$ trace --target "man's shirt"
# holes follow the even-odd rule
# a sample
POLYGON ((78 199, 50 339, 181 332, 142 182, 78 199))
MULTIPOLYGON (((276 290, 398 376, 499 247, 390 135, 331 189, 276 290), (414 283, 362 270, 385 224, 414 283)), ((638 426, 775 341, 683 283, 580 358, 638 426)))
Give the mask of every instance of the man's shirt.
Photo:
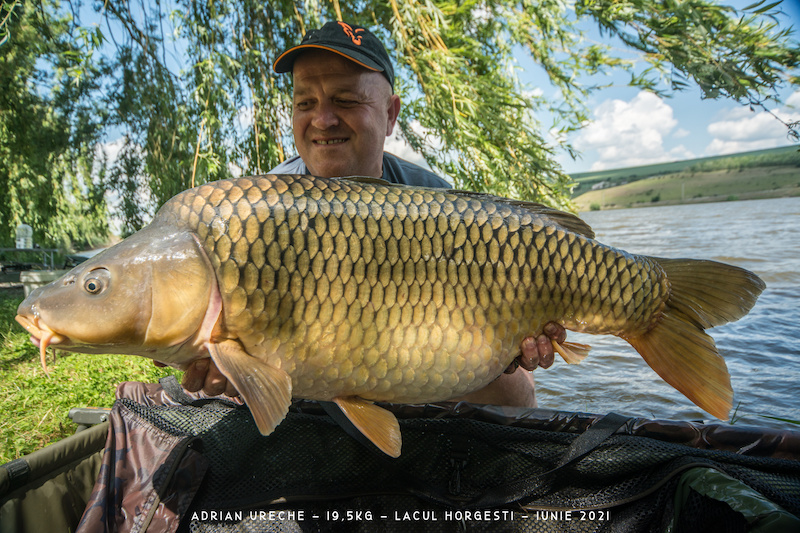
MULTIPOLYGON (((383 158, 383 173, 382 178, 390 182, 415 186, 442 188, 452 188, 448 182, 430 171, 384 151, 383 158)), ((309 174, 308 168, 299 156, 294 156, 280 164, 268 173, 272 174, 309 174)))

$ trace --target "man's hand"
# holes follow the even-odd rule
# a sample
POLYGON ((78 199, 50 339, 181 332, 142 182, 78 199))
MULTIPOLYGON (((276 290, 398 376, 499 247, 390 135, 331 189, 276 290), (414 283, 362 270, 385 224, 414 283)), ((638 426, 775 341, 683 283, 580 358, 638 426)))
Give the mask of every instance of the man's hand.
POLYGON ((542 334, 535 338, 531 337, 527 337, 521 342, 520 349, 521 353, 506 370, 505 373, 513 373, 519 366, 528 371, 533 371, 539 367, 546 369, 553 365, 555 352, 552 344, 551 339, 559 343, 563 343, 566 339, 566 330, 560 324, 553 322, 549 322, 545 326, 542 334))
POLYGON ((224 393, 228 396, 235 397, 239 395, 238 391, 235 388, 219 370, 210 358, 204 358, 191 363, 183 375, 182 384, 185 389, 190 392, 196 392, 202 389, 204 393, 210 396, 216 396, 224 393))
MULTIPOLYGON (((532 371, 539 367, 547 369, 554 363, 554 351, 551 340, 561 343, 566 339, 566 330, 559 324, 552 322, 545 324, 543 333, 536 338, 527 336, 522 342, 520 346, 521 353, 505 372, 510 375, 520 366, 527 371, 532 371)), ((224 394, 231 397, 240 395, 236 389, 218 369, 209 357, 192 362, 183 375, 182 384, 185 389, 190 392, 202 391, 209 396, 224 394)), ((520 388, 523 392, 528 387, 526 380, 520 388)), ((519 400, 512 403, 517 404, 523 403, 527 404, 531 402, 519 400)), ((533 387, 531 382, 531 395, 533 387)))
POLYGON ((466 401, 471 403, 533 408, 538 407, 535 392, 535 381, 531 372, 537 368, 549 368, 554 362, 554 350, 551 340, 561 343, 566 340, 566 331, 561 325, 554 322, 546 323, 541 335, 537 337, 526 337, 520 344, 520 354, 499 377, 485 387, 467 394, 463 396, 451 399, 451 401, 466 401))

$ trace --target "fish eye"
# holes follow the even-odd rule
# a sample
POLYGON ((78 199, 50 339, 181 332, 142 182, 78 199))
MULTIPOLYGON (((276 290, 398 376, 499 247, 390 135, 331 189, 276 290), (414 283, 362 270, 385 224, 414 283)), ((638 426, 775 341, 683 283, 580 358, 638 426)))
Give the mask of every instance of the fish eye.
POLYGON ((91 279, 87 279, 84 286, 87 291, 92 294, 96 294, 100 292, 103 288, 102 282, 94 278, 89 278, 91 279))
POLYGON ((83 288, 90 294, 95 295, 99 294, 105 290, 109 284, 110 278, 110 272, 106 269, 97 269, 90 272, 89 273, 84 281, 83 288))

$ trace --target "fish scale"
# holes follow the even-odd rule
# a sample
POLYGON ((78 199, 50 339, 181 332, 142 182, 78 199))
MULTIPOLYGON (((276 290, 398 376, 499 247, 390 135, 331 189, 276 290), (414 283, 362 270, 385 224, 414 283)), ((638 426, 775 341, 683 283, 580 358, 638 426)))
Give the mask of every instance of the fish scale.
POLYGON ((159 216, 173 215, 198 234, 221 283, 225 326, 251 350, 291 375, 295 394, 327 400, 344 392, 366 398, 390 401, 443 400, 488 384, 513 360, 523 336, 540 331, 546 320, 558 319, 572 329, 619 332, 635 321, 646 329, 666 290, 663 273, 641 257, 625 255, 554 226, 545 218, 514 205, 500 205, 441 191, 404 191, 388 185, 291 177, 256 177, 203 186, 178 196, 163 207, 159 216), (636 277, 639 297, 619 286, 636 277), (424 382, 417 375, 433 367, 440 377, 424 382), (594 260, 602 265, 589 278, 586 264, 594 260), (650 294, 650 306, 642 306, 644 292, 650 294), (592 323, 589 314, 601 317, 592 323))
MULTIPOLYGON (((597 242, 590 228, 577 217, 541 205, 467 192, 393 185, 373 178, 335 179, 278 175, 222 180, 182 192, 165 204, 146 228, 73 269, 61 280, 33 291, 19 307, 17 319, 38 343, 43 366, 47 345, 80 352, 137 354, 181 368, 209 356, 245 400, 260 431, 267 436, 285 416, 292 397, 334 401, 353 425, 388 455, 400 455, 401 440, 395 416, 369 401, 420 402, 446 400, 479 390, 497 378, 517 356, 522 338, 539 335, 547 322, 556 322, 573 331, 616 335, 627 340, 662 378, 712 415, 726 420, 734 399, 728 371, 711 338, 703 330, 743 317, 765 286, 757 276, 741 268, 712 261, 642 257, 597 242)), ((580 362, 588 347, 553 342, 553 347, 569 362, 580 362)))

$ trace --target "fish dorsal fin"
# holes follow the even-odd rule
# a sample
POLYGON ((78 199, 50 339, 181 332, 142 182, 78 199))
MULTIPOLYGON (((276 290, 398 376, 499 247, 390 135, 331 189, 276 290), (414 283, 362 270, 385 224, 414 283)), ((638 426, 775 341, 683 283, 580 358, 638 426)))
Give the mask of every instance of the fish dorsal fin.
POLYGON ((237 341, 226 340, 219 343, 209 343, 209 351, 214 362, 218 368, 233 384, 242 396, 250 410, 261 435, 269 435, 285 417, 291 403, 292 384, 290 376, 284 371, 268 364, 247 353, 237 341))
MULTIPOLYGON (((424 189, 442 193, 451 194, 484 202, 488 202, 505 205, 524 210, 535 216, 543 216, 548 218, 554 223, 566 230, 591 239, 595 237, 594 231, 587 223, 574 214, 566 212, 535 202, 509 199, 489 194, 457 189, 447 189, 423 187, 414 187, 420 189, 424 189)), ((379 178, 354 176, 343 178, 335 178, 341 181, 362 184, 378 185, 403 188, 409 186, 390 182, 379 178)))
POLYGON ((483 202, 491 202, 509 206, 527 211, 533 215, 547 217, 564 229, 591 239, 595 237, 594 231, 587 223, 574 214, 557 209, 540 203, 529 201, 517 200, 495 196, 490 194, 456 189, 446 192, 455 194, 459 196, 470 198, 483 202))
POLYGON ((339 397, 332 399, 357 429, 382 451, 393 458, 399 457, 401 452, 402 440, 398 421, 393 413, 361 398, 350 396, 352 397, 339 397))
POLYGON ((333 180, 345 182, 350 182, 360 184, 380 185, 387 186, 401 186, 403 185, 390 182, 384 179, 380 178, 365 176, 347 176, 349 177, 334 178, 330 178, 333 180))

